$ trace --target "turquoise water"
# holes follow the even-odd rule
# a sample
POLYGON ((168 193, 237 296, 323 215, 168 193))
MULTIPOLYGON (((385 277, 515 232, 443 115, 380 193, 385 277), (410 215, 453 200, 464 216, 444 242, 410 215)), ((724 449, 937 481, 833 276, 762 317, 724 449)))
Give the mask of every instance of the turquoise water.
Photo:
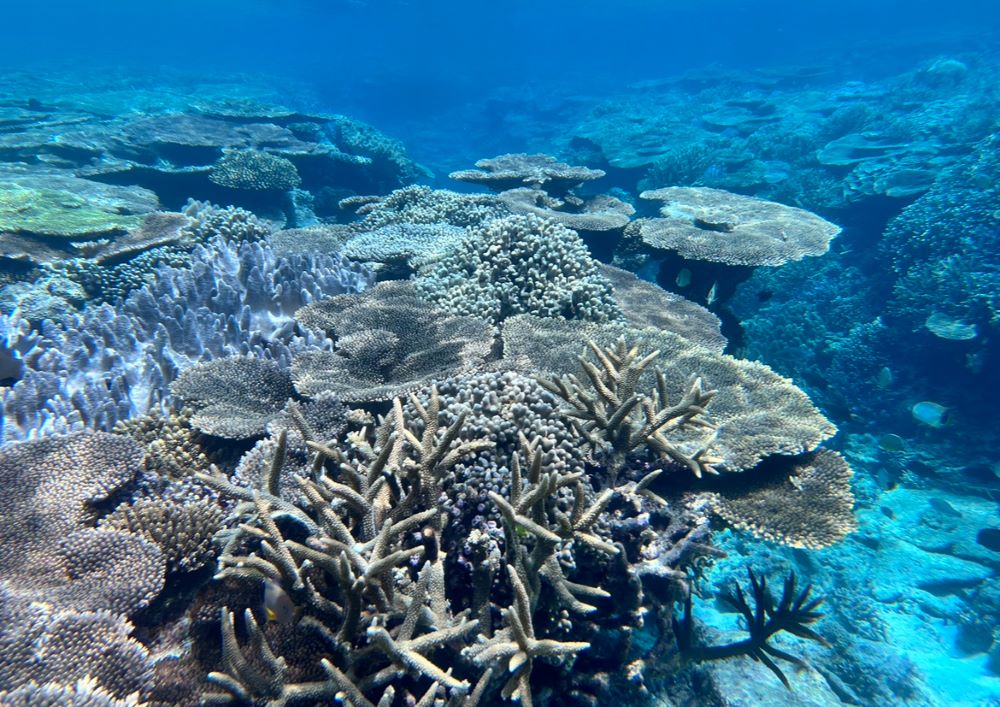
POLYGON ((1000 705, 1000 457, 998 450, 1000 279, 1000 12, 988 2, 770 2, 481 4, 291 0, 287 2, 45 3, 5 8, 0 33, 0 592, 0 704, 349 704, 1000 705))

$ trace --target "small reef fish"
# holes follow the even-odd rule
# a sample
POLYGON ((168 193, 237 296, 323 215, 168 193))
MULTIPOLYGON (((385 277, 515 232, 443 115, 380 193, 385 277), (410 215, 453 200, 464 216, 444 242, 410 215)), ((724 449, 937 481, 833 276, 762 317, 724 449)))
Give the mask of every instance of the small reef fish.
POLYGON ((709 290, 706 297, 706 304, 710 306, 715 302, 717 293, 717 287, 718 283, 716 280, 713 284, 709 290))
POLYGON ((935 497, 931 497, 928 502, 933 509, 942 515, 954 517, 961 517, 962 513, 956 509, 947 501, 941 498, 935 497))
POLYGON ((692 275, 690 269, 684 268, 679 271, 675 280, 676 286, 682 288, 686 287, 691 284, 692 275))
POLYGON ((262 580, 264 585, 263 606, 265 617, 268 622, 274 622, 284 625, 290 625, 295 619, 295 606, 290 597, 279 584, 269 579, 262 580))
POLYGON ((976 538, 976 542, 982 546, 995 552, 1000 552, 1000 529, 990 528, 983 528, 978 531, 976 538))
POLYGON ((878 441, 879 446, 882 450, 895 453, 904 451, 906 447, 905 441, 898 434, 888 433, 881 436, 878 441))
POLYGON ((951 418, 949 409, 937 403, 929 401, 922 401, 912 405, 911 412, 913 416, 917 421, 934 428, 941 428, 948 424, 951 418))
POLYGON ((894 378, 891 369, 887 366, 883 366, 879 371, 876 377, 876 385, 880 388, 884 389, 889 387, 892 385, 894 378))

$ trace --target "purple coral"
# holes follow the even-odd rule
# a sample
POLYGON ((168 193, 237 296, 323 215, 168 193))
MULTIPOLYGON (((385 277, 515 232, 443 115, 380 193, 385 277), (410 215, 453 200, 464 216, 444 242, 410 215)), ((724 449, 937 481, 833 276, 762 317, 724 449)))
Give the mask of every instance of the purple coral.
POLYGON ((197 362, 238 354, 258 356, 288 367, 293 352, 308 347, 329 347, 324 337, 297 329, 292 314, 303 305, 327 296, 363 290, 372 280, 368 270, 342 258, 323 255, 280 255, 265 243, 236 243, 217 237, 194 249, 191 268, 161 267, 149 283, 134 292, 120 306, 103 305, 57 321, 45 320, 35 332, 15 317, 0 316, 0 354, 12 373, 9 386, 0 387, 0 443, 86 429, 110 430, 116 422, 150 411, 165 410, 169 402, 168 386, 180 371, 197 362))

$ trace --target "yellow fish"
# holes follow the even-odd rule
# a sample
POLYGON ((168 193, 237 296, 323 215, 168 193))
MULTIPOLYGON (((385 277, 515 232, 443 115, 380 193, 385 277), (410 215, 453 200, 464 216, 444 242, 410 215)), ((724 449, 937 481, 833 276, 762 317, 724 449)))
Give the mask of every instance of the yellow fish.
POLYGON ((295 619, 295 606, 288 594, 279 584, 269 579, 262 580, 264 585, 263 606, 264 614, 268 622, 274 622, 284 625, 290 625, 295 619))

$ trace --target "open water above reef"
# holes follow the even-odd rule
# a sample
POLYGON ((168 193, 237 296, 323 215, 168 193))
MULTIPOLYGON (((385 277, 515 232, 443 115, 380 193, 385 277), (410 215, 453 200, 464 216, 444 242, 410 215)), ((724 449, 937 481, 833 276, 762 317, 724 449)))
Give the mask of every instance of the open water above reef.
MULTIPOLYGON (((0 649, 0 704, 197 704, 203 695, 252 704, 462 703, 478 687, 489 705, 513 696, 536 704, 811 705, 1000 705, 1000 410, 1000 53, 1000 11, 985 2, 446 3, 282 2, 36 4, 5 8, 0 37, 0 649), (612 350, 619 335, 657 357, 664 391, 648 371, 637 380, 652 414, 679 405, 661 439, 650 438, 625 376, 584 375, 576 359, 588 338, 612 350), (790 573, 825 603, 796 611, 778 600, 790 573), (768 599, 753 592, 747 570, 767 579, 774 602, 753 621, 768 599), (617 408, 635 444, 606 431, 617 408), (538 472, 517 434, 540 439, 538 472), (747 592, 744 616, 726 598, 738 584, 747 592), (537 383, 570 372, 580 377, 568 388, 537 383)), ((624 371, 630 359, 611 356, 596 365, 624 371)))

